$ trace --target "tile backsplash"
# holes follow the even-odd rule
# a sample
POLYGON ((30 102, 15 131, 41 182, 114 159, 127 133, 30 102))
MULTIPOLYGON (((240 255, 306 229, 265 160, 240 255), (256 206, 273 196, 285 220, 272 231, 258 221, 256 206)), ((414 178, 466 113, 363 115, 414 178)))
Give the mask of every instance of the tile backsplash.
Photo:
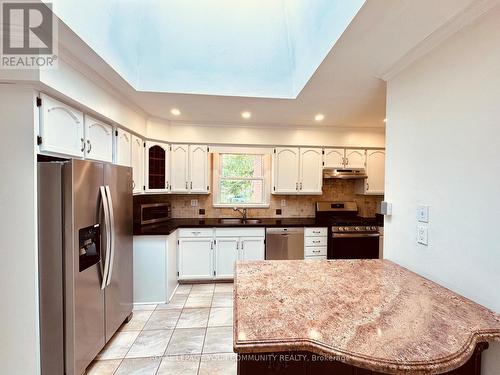
MULTIPOLYGON (((383 196, 365 196, 355 194, 355 180, 325 179, 323 182, 323 194, 314 196, 280 195, 271 195, 270 205, 269 208, 256 208, 248 209, 248 217, 255 217, 267 218, 278 217, 315 217, 315 201, 356 201, 358 205, 359 215, 366 217, 374 217, 378 206, 383 199, 383 196), (281 209, 281 215, 276 214, 276 209, 281 209), (281 205, 282 200, 286 200, 286 206, 281 205)), ((134 197, 134 203, 147 202, 171 202, 172 212, 172 218, 201 218, 237 217, 241 216, 231 208, 216 208, 212 206, 213 198, 211 194, 207 195, 138 195, 134 197), (192 200, 198 200, 198 206, 192 208, 191 203, 192 200), (199 209, 204 209, 206 214, 202 215, 199 214, 199 209)))

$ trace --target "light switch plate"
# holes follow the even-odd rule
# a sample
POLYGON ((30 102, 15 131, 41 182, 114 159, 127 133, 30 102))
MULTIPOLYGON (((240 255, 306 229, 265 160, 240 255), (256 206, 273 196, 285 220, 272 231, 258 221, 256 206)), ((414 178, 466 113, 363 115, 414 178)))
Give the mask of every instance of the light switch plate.
POLYGON ((428 246, 428 227, 425 225, 417 225, 417 243, 428 246))
POLYGON ((392 215, 392 203, 390 203, 386 201, 382 201, 380 204, 380 213, 383 215, 389 216, 392 215))
POLYGON ((429 221, 429 206, 425 205, 419 205, 417 209, 417 220, 420 222, 428 223, 429 221))
POLYGON ((193 207, 197 207, 198 205, 198 200, 196 199, 192 199, 191 202, 191 206, 193 207))
POLYGON ((286 207, 286 199, 281 199, 281 207, 286 207))

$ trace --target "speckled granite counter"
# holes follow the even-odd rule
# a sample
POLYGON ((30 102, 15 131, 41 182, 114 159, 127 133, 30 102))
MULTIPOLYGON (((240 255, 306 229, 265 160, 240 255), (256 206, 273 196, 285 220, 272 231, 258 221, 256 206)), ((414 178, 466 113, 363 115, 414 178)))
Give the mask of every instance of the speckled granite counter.
POLYGON ((329 356, 338 356, 343 363, 384 373, 436 374, 456 369, 468 361, 479 343, 500 340, 500 316, 482 306, 475 303, 390 261, 382 260, 332 260, 328 261, 282 261, 238 262, 236 266, 234 315, 234 350, 238 353, 306 352, 329 356))

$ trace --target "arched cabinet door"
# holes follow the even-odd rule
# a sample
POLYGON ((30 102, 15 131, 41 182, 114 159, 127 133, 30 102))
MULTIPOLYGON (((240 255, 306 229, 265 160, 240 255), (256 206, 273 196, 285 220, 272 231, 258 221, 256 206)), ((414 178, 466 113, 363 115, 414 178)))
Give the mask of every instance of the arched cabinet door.
POLYGON ((145 150, 144 143, 142 139, 132 134, 131 160, 133 172, 133 193, 139 193, 143 192, 145 188, 144 183, 144 160, 145 150))
POLYGON ((324 167, 327 168, 343 168, 344 166, 345 154, 345 149, 341 148, 328 148, 324 150, 324 167))
POLYGON ((168 174, 169 158, 169 144, 147 141, 146 144, 145 156, 146 160, 145 189, 148 192, 165 192, 169 191, 170 184, 168 179, 169 173, 168 174))
POLYGON ((189 146, 184 144, 172 144, 171 147, 170 174, 170 191, 173 193, 189 193, 189 146))
POLYGON ((113 127, 90 116, 85 115, 85 135, 86 141, 85 154, 85 158, 90 159, 109 162, 113 162, 113 127))
POLYGON ((189 178, 190 182, 189 187, 191 193, 209 193, 208 172, 208 147, 205 145, 189 145, 189 178))
POLYGON ((129 167, 132 166, 132 138, 131 134, 121 129, 117 128, 115 131, 115 162, 116 164, 129 167))
POLYGON ((322 194, 323 173, 323 156, 321 148, 300 148, 300 171, 299 194, 320 195, 322 194))
POLYGON ((299 159, 300 157, 299 148, 283 148, 279 147, 274 150, 273 159, 274 175, 273 188, 272 192, 275 194, 297 194, 299 189, 299 159))
POLYGON ((85 154, 86 145, 85 140, 83 113, 67 105, 44 94, 41 94, 40 121, 39 130, 41 138, 40 151, 44 153, 51 153, 83 158, 85 154))
POLYGON ((367 153, 366 172, 368 176, 366 183, 366 194, 382 195, 384 194, 385 180, 385 150, 368 150, 367 153))
POLYGON ((345 166, 346 168, 355 169, 363 169, 365 168, 366 158, 366 151, 364 150, 350 149, 346 149, 345 166))

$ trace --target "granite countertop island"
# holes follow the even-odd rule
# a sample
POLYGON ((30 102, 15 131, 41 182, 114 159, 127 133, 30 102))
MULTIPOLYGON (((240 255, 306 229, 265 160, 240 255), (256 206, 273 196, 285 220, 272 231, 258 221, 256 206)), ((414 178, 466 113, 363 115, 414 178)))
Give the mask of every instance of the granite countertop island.
MULTIPOLYGON (((480 351, 488 347, 486 342, 500 340, 500 315, 398 265, 388 260, 348 260, 302 261, 287 261, 237 262, 234 296, 234 351, 240 354, 263 353, 305 353, 326 356, 335 360, 336 366, 352 366, 360 370, 335 371, 339 374, 367 374, 380 373, 435 374, 449 372, 453 374, 478 374, 480 370, 480 351), (474 356, 479 351, 479 370, 474 356)), ((287 370, 278 373, 334 373, 308 368, 309 364, 275 364, 271 367, 287 370)), ((265 366, 260 370, 259 363, 244 357, 239 362, 239 374, 266 373, 265 366)), ((272 362, 268 357, 267 366, 272 362)))

